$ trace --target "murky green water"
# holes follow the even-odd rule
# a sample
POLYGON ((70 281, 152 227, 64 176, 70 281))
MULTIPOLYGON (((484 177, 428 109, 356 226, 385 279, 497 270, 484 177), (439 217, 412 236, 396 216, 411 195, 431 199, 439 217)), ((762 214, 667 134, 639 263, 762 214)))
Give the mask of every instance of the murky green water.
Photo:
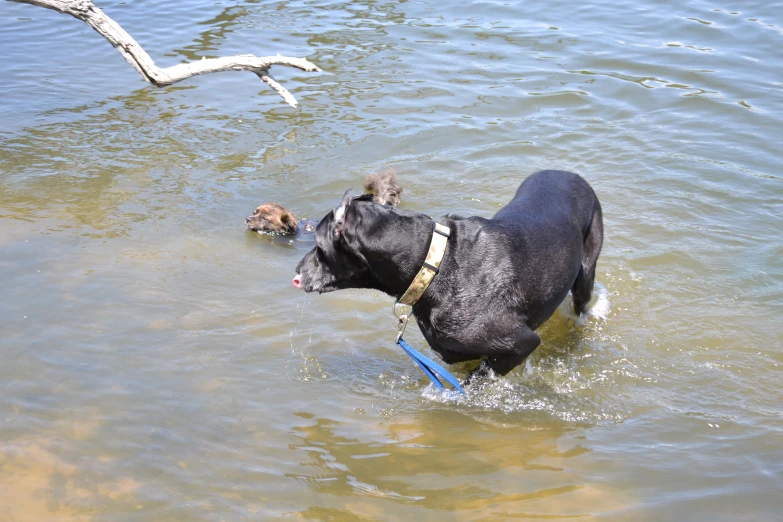
MULTIPOLYGON (((100 4, 164 65, 207 56, 247 53, 307 56, 326 71, 318 75, 280 68, 272 72, 299 98, 301 109, 291 109, 250 73, 203 76, 161 91, 148 86, 104 40, 78 21, 43 9, 3 2, 0 21, 0 520, 500 520, 579 517, 618 520, 775 520, 783 510, 783 326, 783 181, 780 148, 783 130, 783 8, 774 2, 501 3, 497 2, 106 2, 100 4), (542 168, 574 169, 590 180, 604 207, 606 240, 598 271, 602 308, 581 328, 559 312, 540 331, 544 343, 521 370, 457 403, 433 392, 409 359, 395 346, 389 296, 353 290, 316 297, 297 292, 289 283, 304 248, 285 248, 243 230, 243 219, 258 203, 277 200, 305 217, 319 218, 368 173, 392 166, 405 186, 404 207, 437 216, 450 212, 488 216, 505 204, 525 175, 542 168)), ((425 348, 414 326, 407 340, 425 348)))

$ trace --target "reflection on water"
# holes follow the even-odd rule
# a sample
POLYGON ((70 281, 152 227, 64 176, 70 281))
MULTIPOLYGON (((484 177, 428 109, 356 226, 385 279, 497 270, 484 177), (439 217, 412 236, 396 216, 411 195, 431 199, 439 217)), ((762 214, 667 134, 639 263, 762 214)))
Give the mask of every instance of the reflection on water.
MULTIPOLYGON (((609 2, 529 4, 332 3, 188 2, 102 4, 163 65, 209 56, 244 53, 306 56, 326 71, 317 75, 274 69, 302 104, 293 111, 257 81, 238 73, 204 76, 160 91, 145 84, 106 42, 75 20, 32 6, 8 4, 0 45, 0 121, 0 383, 0 520, 104 519, 502 520, 520 518, 556 518, 772 520, 783 481, 781 392, 783 331, 776 325, 783 306, 783 194, 776 141, 782 114, 779 10, 765 3, 734 8, 705 2, 671 7, 645 2, 630 10, 609 2), (490 216, 506 203, 526 174, 542 167, 576 170, 592 183, 605 209, 606 237, 591 318, 573 318, 567 301, 539 331, 543 344, 521 368, 504 378, 476 382, 464 398, 436 392, 395 343, 389 296, 359 290, 307 296, 290 287, 294 268, 309 246, 247 232, 242 221, 260 202, 278 201, 299 215, 318 220, 369 173, 393 166, 406 190, 403 207, 435 216, 451 213, 490 216)), ((405 337, 426 353, 426 343, 412 325, 405 337)), ((451 367, 462 378, 476 365, 451 367)))
MULTIPOLYGON (((518 426, 491 425, 493 432, 501 437, 475 436, 488 428, 486 424, 452 410, 399 417, 367 434, 360 429, 355 437, 346 437, 335 433, 339 423, 304 412, 295 413, 304 420, 292 432, 302 441, 291 446, 308 459, 300 464, 308 473, 293 476, 317 494, 343 496, 348 488, 357 499, 348 510, 336 511, 342 515, 369 516, 393 512, 396 506, 415 506, 415 512, 459 512, 467 518, 516 514, 534 516, 543 510, 553 515, 569 517, 586 515, 585 506, 597 511, 617 511, 628 505, 628 499, 615 499, 598 485, 584 483, 569 472, 569 461, 591 452, 581 441, 573 441, 567 448, 557 443, 565 436, 564 431, 555 429, 520 430, 518 426), (381 509, 360 501, 364 497, 377 499, 381 509), (438 451, 447 441, 450 451, 438 451), (379 468, 389 471, 379 474, 379 468)), ((303 515, 326 515, 329 511, 310 507, 303 515)))

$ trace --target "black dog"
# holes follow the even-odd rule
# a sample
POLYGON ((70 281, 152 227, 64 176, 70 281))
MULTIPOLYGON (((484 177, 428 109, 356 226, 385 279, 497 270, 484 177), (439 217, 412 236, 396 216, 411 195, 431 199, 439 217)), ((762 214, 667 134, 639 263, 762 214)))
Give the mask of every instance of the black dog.
MULTIPOLYGON (((603 242, 602 212, 598 199, 589 184, 577 174, 561 171, 540 171, 523 181, 512 201, 492 218, 446 216, 440 223, 450 228, 450 235, 439 272, 413 308, 420 329, 431 347, 448 364, 488 357, 487 364, 497 374, 504 375, 522 362, 541 342, 534 330, 548 319, 571 290, 576 314, 585 312, 592 293, 596 264, 603 242)), ((398 298, 404 293, 424 262, 433 232, 433 221, 426 215, 370 203, 371 196, 352 197, 347 191, 340 205, 321 221, 316 230, 316 246, 299 263, 293 285, 308 292, 326 292, 348 288, 368 288, 380 290, 398 298)))

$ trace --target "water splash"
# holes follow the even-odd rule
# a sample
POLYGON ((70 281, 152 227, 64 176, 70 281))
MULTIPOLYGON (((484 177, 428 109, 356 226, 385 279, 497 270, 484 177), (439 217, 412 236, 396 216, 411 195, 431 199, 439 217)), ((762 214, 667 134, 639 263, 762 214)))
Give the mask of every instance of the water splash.
POLYGON ((591 319, 596 319, 600 321, 606 321, 611 310, 609 296, 609 292, 603 284, 596 282, 594 286, 592 305, 587 312, 578 316, 573 312, 573 299, 570 293, 558 308, 559 313, 570 318, 579 326, 584 326, 589 323, 591 319))
POLYGON ((541 329, 543 344, 528 359, 522 368, 504 377, 498 377, 491 372, 487 377, 474 380, 466 386, 464 396, 452 390, 440 390, 429 384, 420 394, 428 402, 467 408, 475 411, 498 411, 506 414, 524 413, 567 422, 586 423, 623 420, 623 409, 612 391, 617 384, 613 377, 614 373, 603 371, 613 364, 614 350, 604 349, 603 344, 613 341, 602 333, 602 327, 590 328, 589 323, 606 323, 611 310, 608 291, 604 285, 596 284, 593 304, 587 313, 577 317, 573 312, 572 300, 569 296, 559 308, 559 313, 541 329))

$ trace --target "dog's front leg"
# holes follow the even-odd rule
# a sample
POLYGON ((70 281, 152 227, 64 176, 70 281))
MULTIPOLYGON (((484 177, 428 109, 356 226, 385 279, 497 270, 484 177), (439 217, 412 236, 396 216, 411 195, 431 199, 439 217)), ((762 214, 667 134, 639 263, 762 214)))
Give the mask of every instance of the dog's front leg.
POLYGON ((511 349, 506 348, 504 353, 493 355, 484 360, 478 368, 468 376, 464 384, 466 386, 474 381, 488 376, 490 368, 497 375, 505 375, 521 363, 537 348, 540 343, 540 337, 527 327, 523 325, 513 335, 513 344, 511 349))
POLYGON ((487 366, 491 369, 498 375, 505 375, 525 360, 539 345, 541 341, 539 336, 524 325, 516 332, 512 350, 506 354, 490 356, 486 362, 487 366))

